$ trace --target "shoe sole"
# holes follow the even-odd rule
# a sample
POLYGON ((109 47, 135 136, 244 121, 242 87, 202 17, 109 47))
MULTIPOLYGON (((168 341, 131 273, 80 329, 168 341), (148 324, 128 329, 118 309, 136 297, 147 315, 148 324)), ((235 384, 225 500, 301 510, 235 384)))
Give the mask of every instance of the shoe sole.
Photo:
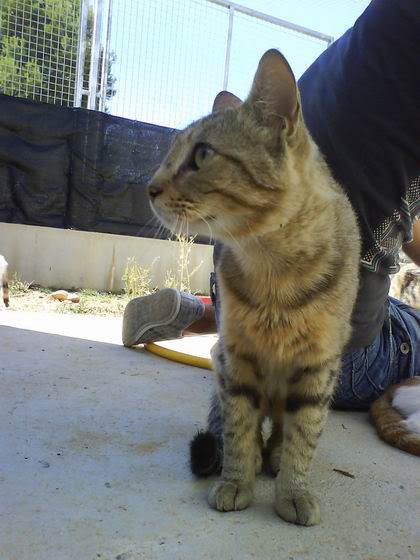
MULTIPOLYGON (((169 316, 165 320, 153 321, 146 323, 140 328, 137 331, 134 337, 130 337, 129 340, 123 340, 124 346, 132 346, 153 341, 148 339, 146 335, 148 331, 157 327, 167 326, 168 325, 175 320, 179 312, 181 304, 181 293, 177 290, 173 290, 172 293, 175 300, 173 309, 169 316)), ((137 302, 136 315, 141 315, 139 309, 142 303, 150 308, 151 298, 155 299, 154 296, 159 297, 159 291, 155 294, 151 294, 146 301, 142 298, 137 298, 129 302, 128 306, 138 299, 144 300, 137 302)))

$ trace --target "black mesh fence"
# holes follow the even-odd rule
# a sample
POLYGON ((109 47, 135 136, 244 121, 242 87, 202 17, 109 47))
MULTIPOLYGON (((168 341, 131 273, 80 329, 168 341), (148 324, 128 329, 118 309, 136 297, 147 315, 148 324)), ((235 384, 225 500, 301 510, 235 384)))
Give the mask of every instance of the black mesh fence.
POLYGON ((153 218, 145 191, 145 187, 168 149, 175 131, 164 127, 129 120, 98 112, 81 109, 65 108, 4 95, 0 95, 0 221, 150 237, 156 236, 158 225, 153 218))

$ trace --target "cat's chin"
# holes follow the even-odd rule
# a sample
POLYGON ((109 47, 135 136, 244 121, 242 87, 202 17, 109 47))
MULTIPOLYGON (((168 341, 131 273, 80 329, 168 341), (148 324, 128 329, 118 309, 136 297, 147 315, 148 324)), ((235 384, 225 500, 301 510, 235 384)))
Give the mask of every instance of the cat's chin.
POLYGON ((208 222, 207 224, 201 220, 189 218, 181 217, 165 211, 165 210, 155 208, 153 204, 151 204, 152 211, 161 223, 161 224, 175 235, 184 235, 189 237, 194 236, 201 236, 210 238, 218 238, 209 227, 208 222))
POLYGON ((180 221, 177 217, 172 214, 161 209, 157 209, 151 202, 150 206, 154 215, 164 227, 174 233, 174 228, 176 223, 180 221))

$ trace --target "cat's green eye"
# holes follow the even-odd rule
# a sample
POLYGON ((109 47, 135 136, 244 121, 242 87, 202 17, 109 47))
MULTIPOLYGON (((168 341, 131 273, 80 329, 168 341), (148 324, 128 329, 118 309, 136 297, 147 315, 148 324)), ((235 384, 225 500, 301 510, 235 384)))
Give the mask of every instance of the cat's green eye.
POLYGON ((192 166, 194 170, 200 169, 207 160, 214 154, 214 150, 207 144, 203 143, 200 143, 195 146, 192 159, 192 166))

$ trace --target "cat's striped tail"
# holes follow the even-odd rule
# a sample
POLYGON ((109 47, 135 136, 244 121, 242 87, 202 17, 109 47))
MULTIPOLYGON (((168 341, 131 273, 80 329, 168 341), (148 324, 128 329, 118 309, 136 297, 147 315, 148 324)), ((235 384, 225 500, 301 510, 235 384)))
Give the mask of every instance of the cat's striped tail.
POLYGON ((9 295, 8 272, 8 264, 4 256, 0 254, 0 278, 2 285, 1 287, 3 300, 6 307, 9 307, 9 295))
POLYGON ((222 431, 223 427, 220 403, 218 396, 214 394, 212 400, 208 420, 208 427, 207 431, 199 431, 194 437, 190 443, 190 465, 192 473, 200 477, 206 477, 221 471, 223 458, 223 442, 222 431))
POLYGON ((420 377, 418 376, 389 387, 383 395, 372 404, 370 411, 371 418, 381 439, 391 445, 409 453, 420 456, 420 377), (400 392, 402 389, 404 393, 400 392))
POLYGON ((2 278, 2 288, 4 305, 9 308, 9 287, 7 270, 3 273, 2 278))

